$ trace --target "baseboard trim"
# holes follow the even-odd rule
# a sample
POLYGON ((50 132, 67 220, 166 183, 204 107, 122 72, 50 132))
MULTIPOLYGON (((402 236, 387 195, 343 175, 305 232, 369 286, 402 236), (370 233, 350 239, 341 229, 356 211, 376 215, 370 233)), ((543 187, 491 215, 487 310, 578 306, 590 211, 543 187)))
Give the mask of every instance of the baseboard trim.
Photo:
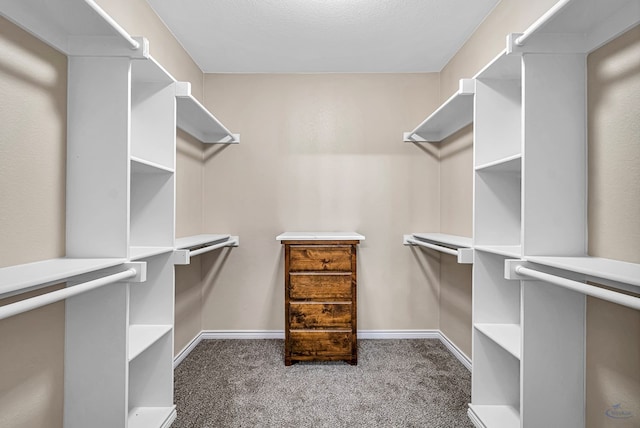
POLYGON ((202 340, 202 332, 201 332, 195 336, 174 358, 173 365, 174 370, 192 351, 202 340))
POLYGON ((358 330, 358 339, 440 339, 439 332, 438 330, 358 330))
POLYGON ((470 358, 457 346, 441 331, 438 331, 440 340, 457 359, 471 372, 472 370, 472 362, 470 358))
MULTIPOLYGON (((470 372, 472 369, 472 364, 470 359, 443 333, 439 330, 358 330, 358 339, 438 339, 470 372)), ((187 345, 175 356, 173 365, 174 370, 202 340, 229 339, 284 339, 284 330, 203 330, 187 345)))

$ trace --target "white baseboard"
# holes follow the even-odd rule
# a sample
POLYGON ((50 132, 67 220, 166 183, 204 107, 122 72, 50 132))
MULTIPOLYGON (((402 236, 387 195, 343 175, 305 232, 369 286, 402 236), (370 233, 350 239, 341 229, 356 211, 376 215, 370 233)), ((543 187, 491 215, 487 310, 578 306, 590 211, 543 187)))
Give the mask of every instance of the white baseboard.
POLYGON ((472 370, 472 362, 470 358, 457 346, 442 332, 438 331, 440 340, 457 359, 471 372, 472 370))
MULTIPOLYGON (((472 370, 472 364, 470 359, 443 333, 439 330, 358 330, 358 339, 439 339, 447 349, 470 371, 472 370)), ((186 357, 202 340, 223 339, 284 339, 285 335, 283 330, 203 330, 186 346, 175 356, 173 365, 175 369, 186 357)))
POLYGON ((358 339, 440 339, 438 330, 359 330, 357 334, 358 339))
POLYGON ((284 339, 285 335, 284 330, 203 330, 200 334, 203 339, 284 339))

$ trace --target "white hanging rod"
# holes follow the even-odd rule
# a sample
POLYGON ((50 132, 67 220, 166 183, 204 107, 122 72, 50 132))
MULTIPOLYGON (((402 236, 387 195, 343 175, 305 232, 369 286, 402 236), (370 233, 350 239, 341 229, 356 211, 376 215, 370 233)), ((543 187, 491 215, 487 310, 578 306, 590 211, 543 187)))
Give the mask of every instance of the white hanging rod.
POLYGON ((232 240, 225 241, 220 243, 190 251, 188 256, 195 256, 211 251, 224 247, 231 246, 237 246, 238 244, 237 240, 235 239, 230 239, 232 240))
POLYGON ((458 256, 458 251, 454 249, 418 240, 411 238, 406 238, 405 241, 411 245, 416 245, 424 247, 455 256, 458 256))
POLYGON ((0 307, 0 320, 50 304, 63 300, 68 298, 100 287, 109 284, 137 276, 137 272, 133 267, 122 272, 117 273, 69 287, 44 294, 0 307))
POLYGON ((105 21, 117 32, 126 40, 132 50, 136 50, 140 48, 140 43, 132 37, 110 16, 101 8, 98 6, 94 0, 85 0, 88 6, 91 8, 105 21))
POLYGON ((516 266, 514 270, 517 274, 553 284, 594 297, 635 309, 640 311, 640 298, 601 288, 580 282, 568 279, 554 275, 541 272, 522 266, 516 266))
POLYGON ((515 44, 518 46, 523 46, 530 37, 537 31, 546 24, 558 13, 568 5, 573 0, 561 0, 553 6, 527 29, 524 33, 515 39, 515 44))

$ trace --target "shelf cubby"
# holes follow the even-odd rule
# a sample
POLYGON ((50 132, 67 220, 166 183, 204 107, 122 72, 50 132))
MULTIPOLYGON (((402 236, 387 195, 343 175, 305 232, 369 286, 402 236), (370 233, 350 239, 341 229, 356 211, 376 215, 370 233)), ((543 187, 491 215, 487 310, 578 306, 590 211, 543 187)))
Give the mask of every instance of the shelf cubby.
POLYGON ((173 332, 169 331, 158 339, 135 358, 129 362, 129 384, 128 427, 165 427, 169 421, 175 417, 175 407, 173 403, 173 375, 172 364, 173 332))
POLYGON ((139 324, 129 326, 129 346, 128 355, 129 361, 131 361, 141 354, 168 333, 172 331, 172 325, 146 325, 139 324))
POLYGON ((474 141, 478 144, 474 145, 474 163, 475 167, 496 162, 506 158, 513 157, 522 153, 521 138, 522 87, 521 80, 521 58, 507 55, 503 52, 475 77, 476 85, 474 111, 474 141))
POLYGON ((519 324, 493 323, 475 323, 474 328, 489 338, 512 355, 519 360, 521 355, 521 328, 519 324))
POLYGON ((475 255, 473 278, 474 284, 473 295, 474 307, 473 320, 474 324, 497 324, 520 325, 521 295, 520 285, 516 282, 505 279, 504 274, 504 265, 505 257, 498 255, 477 251, 475 255))
POLYGON ((131 82, 131 156, 152 165, 156 164, 172 172, 175 168, 175 90, 175 80, 152 58, 132 61, 131 82))
POLYGON ((173 255, 171 251, 145 259, 147 263, 147 281, 139 284, 132 284, 130 289, 129 318, 130 326, 139 325, 173 325, 174 294, 173 271, 173 255))
POLYGON ((158 170, 157 174, 139 173, 131 173, 130 206, 130 247, 173 247, 174 220, 175 180, 174 174, 158 170))
POLYGON ((520 361, 487 336, 475 329, 473 335, 473 352, 474 356, 472 378, 472 408, 480 409, 478 417, 486 428, 503 428, 509 425, 496 424, 496 421, 485 419, 493 415, 486 414, 481 410, 487 406, 497 406, 504 411, 510 408, 514 412, 507 412, 511 418, 507 419, 517 423, 516 427, 520 427, 520 361))
POLYGON ((502 170, 484 169, 475 173, 475 210, 474 217, 475 221, 474 240, 474 245, 503 245, 514 246, 521 245, 521 175, 517 158, 507 164, 511 169, 506 172, 502 170))

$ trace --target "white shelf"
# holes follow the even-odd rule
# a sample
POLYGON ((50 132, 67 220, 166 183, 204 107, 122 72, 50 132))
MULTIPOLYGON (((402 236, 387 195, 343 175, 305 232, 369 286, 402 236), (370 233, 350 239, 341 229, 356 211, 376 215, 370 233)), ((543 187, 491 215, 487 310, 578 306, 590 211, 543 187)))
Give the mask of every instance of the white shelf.
POLYGON ((521 245, 476 245, 473 249, 480 251, 494 254, 507 257, 514 258, 521 258, 521 245))
POLYGON ((230 239, 230 235, 222 234, 199 234, 201 235, 196 235, 179 238, 175 238, 175 249, 187 249, 199 246, 202 246, 206 244, 211 245, 221 243, 226 241, 230 239))
POLYGON ((177 126, 203 143, 215 143, 230 144, 239 143, 239 135, 232 133, 196 99, 191 94, 190 83, 186 82, 176 82, 176 89, 177 113, 177 126))
POLYGON ((507 80, 520 79, 521 75, 521 57, 514 55, 507 55, 506 49, 499 54, 479 72, 474 77, 474 79, 492 79, 507 80))
POLYGON ((166 334, 172 330, 172 325, 131 325, 129 328, 129 361, 134 359, 166 334))
POLYGON ((75 276, 93 272, 103 269, 116 266, 126 262, 126 259, 106 258, 77 259, 75 258, 58 258, 2 268, 0 268, 0 297, 7 297, 40 287, 65 281, 75 276))
POLYGON ((483 323, 477 323, 473 326, 479 331, 492 340, 516 358, 520 359, 521 353, 521 329, 519 324, 505 324, 483 323))
POLYGON ((174 405, 169 407, 137 407, 130 410, 128 417, 128 428, 146 428, 150 427, 167 428, 171 425, 176 418, 177 414, 174 405))
POLYGON ((131 67, 131 77, 132 83, 160 83, 169 84, 177 82, 155 59, 150 56, 144 59, 133 61, 131 67))
POLYGON ((527 261, 538 264, 571 272, 587 275, 594 278, 600 278, 602 279, 640 287, 640 264, 626 262, 610 259, 586 256, 580 257, 554 257, 532 256, 525 258, 527 261))
POLYGON ((514 51, 538 52, 570 52, 587 53, 596 49, 631 28, 640 23, 640 2, 634 0, 577 1, 561 0, 544 15, 527 29, 524 34, 514 34, 509 38, 514 41, 512 46, 514 51))
POLYGON ((174 247, 163 247, 159 246, 157 247, 151 246, 147 247, 143 246, 130 246, 130 252, 129 260, 138 260, 162 254, 174 251, 174 247))
POLYGON ((517 174, 521 174, 521 162, 522 158, 521 154, 517 154, 491 162, 486 163, 478 166, 474 169, 478 172, 496 172, 517 174))
POLYGON ((445 234, 439 233, 413 233, 412 236, 418 239, 431 242, 450 247, 455 248, 470 248, 473 246, 473 242, 472 238, 454 235, 445 234))
POLYGON ((473 108, 474 80, 470 79, 461 79, 458 91, 446 101, 435 111, 413 130, 404 135, 404 142, 439 142, 472 122, 473 118, 473 108))
POLYGON ((128 34, 92 0, 78 1, 61 1, 53 2, 46 0, 0 0, 0 13, 6 18, 18 25, 61 52, 69 56, 77 55, 92 56, 126 56, 134 58, 140 58, 148 55, 148 47, 145 41, 133 38, 128 34))
POLYGON ((135 174, 167 174, 174 173, 174 170, 154 162, 149 161, 139 158, 135 157, 131 157, 131 172, 135 174))
POLYGON ((517 409, 511 406, 499 405, 477 405, 469 404, 469 417, 477 428, 520 428, 520 415, 517 409))

